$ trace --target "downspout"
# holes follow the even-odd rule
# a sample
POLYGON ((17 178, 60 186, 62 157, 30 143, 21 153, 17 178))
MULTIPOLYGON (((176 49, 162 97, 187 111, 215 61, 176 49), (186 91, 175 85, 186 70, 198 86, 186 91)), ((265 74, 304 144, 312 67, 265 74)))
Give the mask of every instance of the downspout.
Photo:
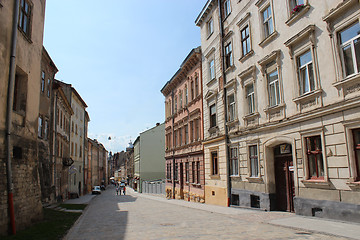
POLYGON ((14 235, 16 234, 15 215, 13 197, 12 167, 11 154, 11 136, 12 116, 12 112, 14 92, 16 63, 16 56, 17 34, 17 29, 19 14, 19 7, 20 3, 19 0, 15 0, 14 6, 14 10, 12 30, 12 34, 9 70, 8 96, 7 101, 6 137, 6 143, 7 165, 7 181, 8 199, 10 222, 12 233, 14 235))
POLYGON ((83 191, 82 195, 86 194, 87 193, 87 189, 85 181, 85 174, 86 174, 84 170, 85 166, 85 147, 86 149, 85 144, 85 134, 86 130, 85 128, 86 124, 85 122, 86 112, 84 109, 83 123, 84 121, 83 132, 84 130, 83 135, 83 140, 84 138, 82 150, 83 166, 83 191))
POLYGON ((57 193, 58 191, 57 186, 57 182, 56 173, 57 175, 56 166, 56 162, 57 154, 56 152, 58 148, 57 145, 57 123, 57 104, 58 94, 58 90, 57 88, 55 94, 55 98, 54 105, 55 103, 54 110, 54 129, 53 136, 54 144, 54 148, 52 151, 54 166, 54 181, 55 191, 55 195, 56 199, 58 197, 57 193))
POLYGON ((227 201, 227 206, 229 207, 230 206, 231 198, 231 183, 230 170, 229 149, 229 143, 230 145, 227 126, 226 124, 227 122, 227 92, 225 86, 226 82, 225 65, 224 53, 223 26, 222 15, 221 0, 218 0, 219 18, 220 37, 221 47, 221 60, 222 58, 221 64, 223 80, 223 88, 224 96, 223 94, 224 108, 224 119, 225 141, 225 145, 226 149, 225 154, 226 158, 227 174, 227 196, 228 200, 227 201))

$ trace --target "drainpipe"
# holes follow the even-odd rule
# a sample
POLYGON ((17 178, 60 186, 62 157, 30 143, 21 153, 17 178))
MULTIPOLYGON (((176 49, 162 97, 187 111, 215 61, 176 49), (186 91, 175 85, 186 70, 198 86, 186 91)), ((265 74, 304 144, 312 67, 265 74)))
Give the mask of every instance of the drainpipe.
POLYGON ((12 37, 9 70, 8 97, 7 100, 7 108, 6 131, 6 143, 7 165, 7 181, 8 199, 10 222, 11 226, 12 234, 16 235, 15 215, 13 199, 13 190, 12 173, 11 150, 11 136, 12 116, 12 112, 14 92, 16 61, 15 63, 16 57, 17 33, 17 29, 19 14, 19 7, 20 3, 19 0, 15 0, 14 6, 14 10, 12 30, 12 37))
POLYGON ((54 165, 54 177, 55 195, 56 200, 58 196, 57 192, 58 193, 59 192, 57 188, 57 179, 56 177, 57 173, 56 169, 57 169, 56 165, 57 151, 58 147, 57 146, 57 123, 57 107, 58 91, 58 87, 55 92, 54 110, 53 114, 54 118, 54 129, 53 133, 54 149, 52 149, 52 154, 54 165))
POLYGON ((221 64, 223 80, 223 88, 224 96, 223 94, 224 108, 224 114, 225 122, 224 120, 225 138, 225 145, 226 149, 225 153, 226 157, 227 175, 227 198, 228 196, 227 204, 228 208, 230 206, 231 198, 231 183, 230 170, 229 149, 229 144, 230 144, 226 122, 227 122, 227 91, 225 87, 226 81, 225 67, 224 50, 224 43, 223 36, 224 38, 223 28, 222 15, 221 0, 218 0, 219 18, 220 37, 221 47, 221 60, 222 58, 221 64))

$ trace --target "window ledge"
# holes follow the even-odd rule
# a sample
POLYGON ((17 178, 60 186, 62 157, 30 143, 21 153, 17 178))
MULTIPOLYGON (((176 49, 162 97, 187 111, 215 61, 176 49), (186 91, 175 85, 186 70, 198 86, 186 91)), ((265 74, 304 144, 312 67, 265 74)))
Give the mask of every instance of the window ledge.
POLYGON ((209 39, 213 34, 215 32, 213 32, 208 35, 206 40, 210 40, 209 39))
POLYGON ((207 86, 211 85, 216 82, 216 77, 210 80, 210 81, 206 83, 207 86))
POLYGON ((330 182, 326 180, 321 180, 309 179, 308 180, 304 180, 300 181, 307 187, 312 188, 331 189, 330 182))
POLYGON ((209 133, 213 133, 217 132, 218 128, 219 130, 218 126, 213 126, 215 127, 212 127, 208 129, 209 133))
POLYGON ((334 86, 338 88, 340 87, 341 88, 345 85, 354 83, 355 82, 359 80, 360 80, 360 73, 356 73, 358 74, 355 74, 348 76, 342 80, 337 82, 333 83, 333 87, 334 86))
POLYGON ((318 96, 322 93, 322 89, 317 89, 319 90, 316 90, 306 93, 301 96, 300 96, 296 98, 292 100, 297 103, 300 102, 305 101, 311 98, 314 98, 318 96))
POLYGON ((286 105, 285 103, 280 103, 280 104, 273 106, 268 106, 268 107, 264 109, 264 112, 268 113, 279 110, 283 109, 286 105))
POLYGON ((215 180, 220 180, 220 176, 218 175, 210 175, 210 179, 215 180))
POLYGON ((245 178, 249 181, 247 182, 254 183, 264 183, 263 178, 261 177, 247 177, 245 178))
POLYGON ((279 32, 275 31, 273 33, 268 36, 262 41, 258 44, 262 47, 263 47, 273 40, 277 35, 278 37, 278 33, 279 32))
POLYGON ((251 113, 244 116, 243 119, 246 120, 258 117, 260 115, 259 112, 253 112, 255 113, 251 113))
POLYGON ((241 62, 243 62, 249 58, 253 55, 254 55, 254 51, 252 50, 249 51, 249 52, 242 56, 239 60, 241 62))
POLYGON ((304 15, 305 15, 305 13, 309 11, 310 7, 310 5, 308 4, 302 7, 300 11, 293 13, 292 12, 290 17, 285 23, 289 26, 291 25, 301 17, 304 15))
POLYGON ((231 66, 227 68, 226 67, 225 74, 226 74, 235 68, 235 66, 233 65, 231 66))
POLYGON ((231 127, 232 126, 233 126, 239 123, 239 122, 238 118, 235 118, 234 120, 226 122, 226 125, 231 127))
POLYGON ((28 36, 18 25, 18 29, 29 43, 32 44, 33 43, 30 36, 28 36))
POLYGON ((192 183, 190 184, 194 187, 201 187, 201 184, 196 183, 192 183))

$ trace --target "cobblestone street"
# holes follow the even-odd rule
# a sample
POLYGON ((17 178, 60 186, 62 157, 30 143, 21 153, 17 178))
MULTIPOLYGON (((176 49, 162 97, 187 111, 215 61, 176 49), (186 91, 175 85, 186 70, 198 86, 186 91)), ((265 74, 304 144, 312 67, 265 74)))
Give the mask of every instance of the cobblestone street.
MULTIPOLYGON (((161 197, 136 193, 129 188, 126 195, 117 196, 114 187, 109 187, 102 194, 92 199, 88 207, 65 238, 69 240, 76 239, 349 239, 341 236, 347 236, 340 233, 335 235, 322 233, 318 231, 306 231, 299 228, 279 226, 284 222, 285 224, 295 217, 299 221, 308 219, 311 225, 311 218, 302 218, 289 213, 277 212, 268 212, 235 208, 228 208, 175 200, 167 200, 161 197)), ((348 229, 342 229, 345 232, 353 233, 355 237, 360 226, 353 225, 348 229)), ((329 224, 333 223, 335 228, 342 227, 340 222, 326 221, 325 226, 332 228, 329 224)), ((323 226, 325 221, 320 220, 323 226)))

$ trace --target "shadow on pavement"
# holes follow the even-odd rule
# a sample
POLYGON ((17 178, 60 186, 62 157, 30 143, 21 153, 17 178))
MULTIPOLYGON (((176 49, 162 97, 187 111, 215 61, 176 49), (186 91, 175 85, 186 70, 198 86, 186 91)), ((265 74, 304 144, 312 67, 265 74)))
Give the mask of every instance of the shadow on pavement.
POLYGON ((118 202, 135 202, 137 199, 137 197, 134 197, 130 195, 121 195, 117 196, 118 195, 114 196, 118 199, 118 202))

